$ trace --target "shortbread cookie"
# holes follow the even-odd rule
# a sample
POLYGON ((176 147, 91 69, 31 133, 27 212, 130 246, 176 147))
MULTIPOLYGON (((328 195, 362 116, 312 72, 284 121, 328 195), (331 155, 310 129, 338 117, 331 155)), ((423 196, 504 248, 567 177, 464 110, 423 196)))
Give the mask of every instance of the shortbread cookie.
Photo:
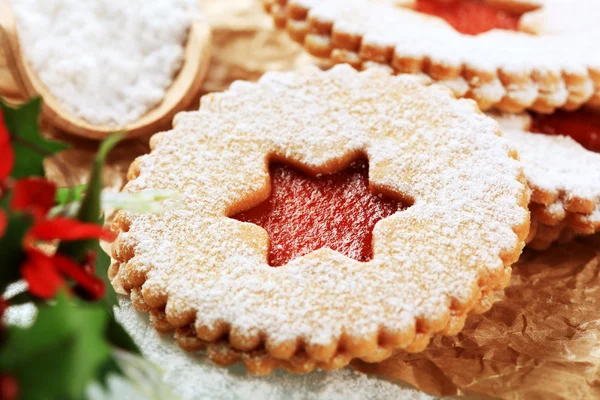
POLYGON ((456 96, 474 98, 483 110, 494 108, 509 112, 522 112, 525 108, 548 114, 558 108, 572 110, 584 105, 600 107, 600 54, 596 49, 600 36, 600 28, 596 20, 600 12, 600 3, 596 0, 449 0, 418 0, 408 1, 380 0, 263 0, 266 9, 273 15, 276 25, 305 47, 311 54, 363 69, 365 61, 373 61, 390 65, 397 73, 424 73, 450 87, 456 96))
MULTIPOLYGON (((129 293, 136 309, 150 312, 157 330, 173 330, 182 348, 193 350, 207 347, 209 357, 223 365, 242 359, 251 373, 267 373, 277 366, 296 372, 344 367, 353 357, 373 362, 389 357, 396 350, 421 351, 433 334, 457 334, 469 313, 480 313, 490 308, 496 292, 504 288, 510 276, 510 265, 518 259, 529 231, 528 188, 515 152, 501 135, 497 123, 479 112, 474 101, 456 100, 448 89, 438 85, 426 86, 413 76, 394 76, 376 69, 360 73, 348 66, 338 66, 325 73, 313 67, 290 73, 268 73, 257 83, 235 82, 227 92, 204 96, 199 112, 178 114, 173 131, 155 135, 151 141, 152 152, 132 163, 126 192, 160 189, 180 191, 179 208, 168 207, 162 215, 120 213, 113 224, 119 235, 113 246, 111 277, 115 285, 129 293), (259 207, 269 198, 279 180, 269 176, 282 164, 316 184, 350 168, 349 177, 366 173, 370 193, 391 201, 381 206, 395 208, 380 213, 371 232, 371 254, 347 250, 333 251, 333 243, 319 249, 303 249, 286 260, 271 263, 270 244, 285 245, 240 214, 259 207)), ((352 206, 373 210, 373 200, 355 199, 356 187, 338 196, 352 206)), ((280 214, 285 223, 313 226, 302 214, 304 204, 296 214, 280 214)), ((355 220, 357 215, 345 213, 334 218, 355 220)), ((333 240, 341 240, 346 232, 332 232, 333 240)), ((348 178, 345 184, 360 185, 360 179, 348 178)), ((315 188, 315 198, 328 193, 315 188)))
MULTIPOLYGON (((528 114, 514 115, 497 115, 493 115, 501 124, 504 134, 517 148, 531 191, 531 201, 530 208, 532 219, 532 229, 528 246, 538 249, 547 249, 553 242, 571 240, 577 235, 590 235, 600 231, 600 154, 587 150, 570 137, 557 135, 552 136, 528 132, 532 127, 539 128, 528 114)), ((579 131, 577 138, 585 143, 593 143, 589 135, 583 137, 579 131)))

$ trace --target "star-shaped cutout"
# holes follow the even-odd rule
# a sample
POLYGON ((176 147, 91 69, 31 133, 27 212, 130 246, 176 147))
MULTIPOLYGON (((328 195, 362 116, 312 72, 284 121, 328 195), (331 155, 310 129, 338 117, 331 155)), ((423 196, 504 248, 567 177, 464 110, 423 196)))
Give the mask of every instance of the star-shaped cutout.
POLYGON ((372 259, 372 231, 378 221, 407 208, 401 201, 370 192, 368 177, 368 161, 361 160, 353 162, 347 169, 334 174, 312 177, 285 164, 275 163, 270 165, 271 187, 271 194, 268 199, 252 209, 240 213, 232 217, 239 221, 253 223, 265 229, 270 237, 269 262, 270 266, 281 266, 296 258, 324 247, 328 247, 358 261, 364 262, 372 259))

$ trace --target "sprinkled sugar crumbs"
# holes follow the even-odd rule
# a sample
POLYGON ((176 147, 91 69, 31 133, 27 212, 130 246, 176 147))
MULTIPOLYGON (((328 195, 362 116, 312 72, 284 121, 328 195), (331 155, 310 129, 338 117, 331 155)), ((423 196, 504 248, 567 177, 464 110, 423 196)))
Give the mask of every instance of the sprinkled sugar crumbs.
POLYGON ((133 122, 161 102, 182 62, 185 39, 191 23, 195 0, 129 0, 124 2, 111 0, 13 0, 20 42, 27 59, 43 83, 58 100, 67 111, 92 123, 120 126, 133 122))

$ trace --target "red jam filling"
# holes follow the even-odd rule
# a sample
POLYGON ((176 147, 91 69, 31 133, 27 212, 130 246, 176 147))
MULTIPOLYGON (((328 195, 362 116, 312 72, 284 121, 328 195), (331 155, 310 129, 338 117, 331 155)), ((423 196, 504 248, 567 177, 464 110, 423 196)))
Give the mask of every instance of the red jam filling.
POLYGON ((268 232, 270 238, 269 261, 270 266, 281 266, 293 259, 324 247, 328 247, 349 257, 362 262, 372 260, 372 231, 378 221, 406 208, 404 204, 396 200, 372 193, 369 188, 368 173, 368 163, 364 161, 356 161, 343 171, 334 174, 315 177, 309 176, 284 164, 274 164, 270 165, 271 187, 271 195, 267 200, 255 207, 231 217, 240 221, 253 223, 262 227, 268 232))
POLYGON ((573 112, 557 111, 550 115, 532 114, 533 120, 531 131, 551 135, 566 135, 571 137, 590 151, 600 152, 600 114, 588 111, 577 111, 573 112))
POLYGON ((439 17, 446 21, 459 32, 470 35, 475 35, 495 29, 511 30, 516 31, 518 28, 520 15, 507 12, 494 7, 479 0, 455 0, 451 1, 431 0, 417 0, 416 5, 416 10, 420 12, 439 17))

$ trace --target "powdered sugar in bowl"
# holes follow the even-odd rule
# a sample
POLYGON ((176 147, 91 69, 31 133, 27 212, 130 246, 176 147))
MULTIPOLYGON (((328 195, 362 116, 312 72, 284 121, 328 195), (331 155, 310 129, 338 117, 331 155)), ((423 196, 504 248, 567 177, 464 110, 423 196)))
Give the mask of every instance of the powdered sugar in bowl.
POLYGON ((197 0, 167 0, 115 2, 111 0, 94 0, 83 2, 68 0, 12 0, 12 7, 3 7, 2 32, 10 71, 22 94, 23 100, 40 95, 44 101, 43 117, 50 123, 66 132, 99 140, 116 131, 126 131, 129 137, 149 134, 168 127, 174 115, 185 108, 197 97, 208 68, 210 56, 210 28, 197 17, 198 11, 197 0))

